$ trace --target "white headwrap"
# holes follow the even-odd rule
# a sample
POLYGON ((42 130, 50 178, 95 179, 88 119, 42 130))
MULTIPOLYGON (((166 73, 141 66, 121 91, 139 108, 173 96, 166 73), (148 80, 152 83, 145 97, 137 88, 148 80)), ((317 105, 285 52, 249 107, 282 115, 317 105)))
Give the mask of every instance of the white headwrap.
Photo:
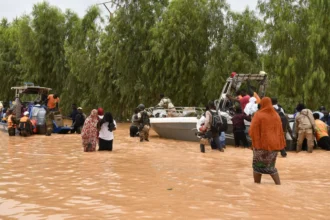
POLYGON ((257 110, 258 112, 258 105, 256 103, 256 99, 255 97, 251 97, 249 100, 249 102, 246 106, 244 110, 244 113, 247 115, 254 115, 252 114, 256 112, 257 110))

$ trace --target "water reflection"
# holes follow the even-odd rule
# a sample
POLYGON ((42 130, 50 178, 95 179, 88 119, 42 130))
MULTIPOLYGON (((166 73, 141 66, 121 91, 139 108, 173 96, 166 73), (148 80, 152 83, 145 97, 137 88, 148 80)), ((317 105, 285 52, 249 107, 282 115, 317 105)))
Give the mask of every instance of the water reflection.
POLYGON ((34 136, 27 138, 16 137, 10 138, 4 133, 0 133, 0 219, 169 219, 321 219, 327 219, 330 212, 330 171, 328 167, 329 152, 317 150, 311 154, 301 153, 297 154, 289 152, 288 158, 279 158, 277 164, 283 185, 276 187, 270 177, 264 176, 261 185, 253 184, 251 162, 252 158, 250 150, 227 147, 225 154, 207 149, 206 154, 201 154, 197 143, 184 142, 161 139, 153 134, 148 142, 140 143, 138 138, 129 138, 128 133, 128 125, 121 124, 115 134, 114 152, 82 153, 81 138, 77 135, 34 136))

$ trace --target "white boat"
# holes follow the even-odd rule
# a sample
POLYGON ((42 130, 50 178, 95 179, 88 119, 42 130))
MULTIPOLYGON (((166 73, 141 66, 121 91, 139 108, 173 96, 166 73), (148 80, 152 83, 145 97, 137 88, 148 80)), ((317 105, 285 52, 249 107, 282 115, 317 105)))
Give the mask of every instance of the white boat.
MULTIPOLYGON (((178 107, 176 110, 177 117, 166 117, 169 111, 173 111, 174 110, 160 109, 148 109, 155 117, 150 118, 151 126, 154 131, 161 137, 171 139, 189 141, 198 141, 200 140, 196 135, 198 129, 200 125, 199 120, 205 109, 196 107, 178 107), (188 116, 193 115, 195 116, 188 116)), ((267 74, 236 74, 228 78, 221 92, 219 99, 215 101, 217 107, 221 114, 226 117, 228 124, 228 129, 226 133, 226 143, 231 145, 234 144, 234 140, 232 130, 232 124, 231 120, 233 113, 233 107, 236 103, 232 103, 227 97, 227 94, 233 95, 243 84, 245 82, 249 81, 254 82, 259 89, 258 92, 259 96, 264 96, 267 84, 267 74)), ((248 131, 250 123, 245 121, 248 131)))

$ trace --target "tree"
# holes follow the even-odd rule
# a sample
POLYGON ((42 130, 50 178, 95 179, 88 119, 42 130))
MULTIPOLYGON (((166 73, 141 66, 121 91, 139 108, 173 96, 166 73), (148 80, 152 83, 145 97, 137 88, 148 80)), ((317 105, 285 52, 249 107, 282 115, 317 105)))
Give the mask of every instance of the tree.
POLYGON ((203 83, 209 87, 206 93, 208 97, 214 97, 214 95, 218 95, 221 87, 229 76, 231 72, 246 73, 258 73, 261 69, 260 58, 258 50, 259 39, 259 35, 261 28, 261 23, 253 11, 246 9, 243 13, 239 13, 230 11, 227 11, 226 18, 222 27, 222 34, 214 42, 209 55, 206 76, 203 83), (219 92, 216 94, 213 92, 215 91, 219 92))
POLYGON ((20 47, 21 61, 27 71, 26 79, 37 84, 53 88, 58 93, 60 93, 68 71, 65 67, 64 45, 65 35, 65 17, 58 8, 51 6, 46 2, 45 2, 34 5, 31 18, 25 17, 21 25, 20 31, 19 42, 20 47))
POLYGON ((100 10, 96 7, 92 7, 87 10, 85 16, 80 20, 77 15, 68 10, 66 13, 66 30, 65 53, 67 69, 69 70, 63 89, 63 104, 67 110, 72 103, 80 103, 79 105, 83 106, 88 110, 96 107, 99 100, 97 96, 99 88, 98 85, 98 76, 99 68, 97 63, 97 59, 99 52, 99 46, 101 30, 97 20, 100 19, 100 10))
POLYGON ((99 97, 105 100, 105 106, 110 107, 117 113, 123 114, 124 110, 131 112, 138 104, 143 102, 147 105, 151 104, 150 87, 150 79, 143 70, 145 59, 143 54, 150 51, 149 41, 153 40, 150 30, 160 18, 160 16, 168 1, 162 0, 151 1, 143 0, 139 1, 118 1, 118 4, 121 5, 112 18, 109 24, 105 29, 105 33, 102 37, 101 46, 101 50, 99 62, 101 71, 99 75, 99 80, 102 90, 99 90, 99 97))
POLYGON ((2 83, 1 87, 0 94, 1 99, 7 101, 12 100, 15 98, 12 90, 11 89, 12 86, 17 85, 22 82, 22 75, 23 71, 20 64, 19 53, 19 47, 17 43, 20 20, 16 20, 12 23, 9 23, 6 19, 2 19, 0 26, 0 76, 2 83))
POLYGON ((203 95, 205 88, 202 83, 207 63, 207 59, 210 48, 212 44, 211 40, 215 40, 218 34, 215 29, 222 25, 221 21, 223 15, 221 10, 224 5, 223 1, 186 1, 173 0, 162 16, 162 18, 152 30, 153 38, 150 43, 151 47, 151 51, 146 55, 147 61, 144 68, 152 80, 152 90, 156 90, 164 92, 173 99, 174 103, 180 103, 179 106, 190 105, 199 105, 206 101, 203 95), (214 22, 220 20, 218 27, 214 22))

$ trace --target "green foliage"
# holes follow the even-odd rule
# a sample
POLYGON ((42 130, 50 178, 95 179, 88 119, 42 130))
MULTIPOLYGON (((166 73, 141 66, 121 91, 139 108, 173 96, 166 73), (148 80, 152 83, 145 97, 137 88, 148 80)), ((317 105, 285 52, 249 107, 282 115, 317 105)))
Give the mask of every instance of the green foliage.
POLYGON ((327 89, 329 86, 329 65, 328 52, 330 48, 330 44, 328 35, 329 25, 329 5, 327 1, 289 0, 273 0, 269 1, 259 1, 259 8, 264 17, 265 34, 264 39, 265 47, 269 48, 265 55, 265 59, 266 69, 273 74, 274 82, 273 88, 277 88, 275 92, 289 101, 285 105, 290 108, 293 103, 300 101, 305 102, 309 108, 315 108, 321 105, 327 105, 327 89))
POLYGON ((171 98, 176 106, 192 105, 203 106, 208 100, 218 98, 223 85, 230 73, 234 71, 240 73, 258 73, 261 69, 269 73, 269 84, 268 95, 278 97, 281 104, 289 110, 299 101, 305 101, 311 109, 327 103, 327 90, 330 80, 330 64, 329 60, 330 40, 328 32, 330 25, 328 1, 294 0, 260 0, 258 5, 260 16, 248 9, 240 13, 231 11, 225 0, 115 0, 116 9, 108 22, 104 22, 98 7, 94 6, 90 7, 82 18, 70 10, 64 12, 46 2, 39 3, 34 6, 31 14, 23 16, 10 22, 3 18, 0 24, 0 78, 3 83, 0 92, 0 100, 14 99, 10 87, 18 85, 25 81, 52 88, 61 98, 61 108, 67 114, 73 102, 87 110, 101 106, 110 111, 117 117, 123 118, 130 114, 138 104, 143 103, 147 106, 152 106, 159 102, 159 93, 164 93, 171 98))

